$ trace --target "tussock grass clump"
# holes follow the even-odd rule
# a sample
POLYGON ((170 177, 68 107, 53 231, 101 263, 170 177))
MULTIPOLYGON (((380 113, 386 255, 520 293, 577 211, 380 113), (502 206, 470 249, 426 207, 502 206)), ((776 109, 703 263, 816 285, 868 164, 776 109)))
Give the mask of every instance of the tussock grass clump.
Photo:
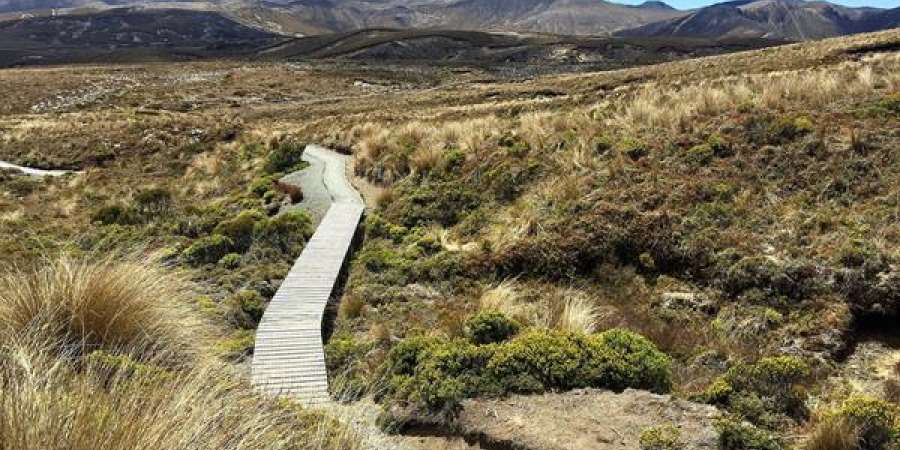
POLYGON ((216 366, 206 366, 182 372, 174 372, 165 377, 110 367, 106 362, 90 363, 78 371, 67 360, 48 355, 55 345, 50 341, 50 348, 13 349, 8 346, 3 351, 16 353, 16 358, 4 358, 0 371, 0 389, 4 394, 0 399, 0 450, 112 450, 153 449, 158 450, 353 449, 358 440, 332 420, 286 405, 281 405, 261 399, 224 369, 216 366))
POLYGON ((93 261, 64 256, 46 261, 45 265, 28 270, 12 270, 0 276, 0 338, 5 342, 14 342, 25 333, 38 333, 51 339, 59 346, 58 351, 73 351, 86 354, 96 350, 131 351, 138 349, 149 354, 164 353, 182 358, 199 354, 198 342, 203 342, 204 333, 201 325, 186 309, 189 287, 176 276, 169 274, 147 262, 141 263, 136 259, 120 262, 108 257, 93 261))

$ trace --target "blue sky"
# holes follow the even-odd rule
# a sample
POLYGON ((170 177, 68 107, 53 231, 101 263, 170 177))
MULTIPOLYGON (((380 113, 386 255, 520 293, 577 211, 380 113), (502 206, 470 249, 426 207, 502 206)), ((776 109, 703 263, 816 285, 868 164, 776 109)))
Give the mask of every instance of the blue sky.
MULTIPOLYGON (((832 0, 830 2, 848 6, 869 6, 887 8, 893 8, 900 7, 900 0, 832 0)), ((663 0, 674 7, 680 9, 689 9, 708 5, 718 2, 707 0, 663 0)), ((643 2, 643 0, 611 0, 619 3, 628 4, 638 4, 643 2)))

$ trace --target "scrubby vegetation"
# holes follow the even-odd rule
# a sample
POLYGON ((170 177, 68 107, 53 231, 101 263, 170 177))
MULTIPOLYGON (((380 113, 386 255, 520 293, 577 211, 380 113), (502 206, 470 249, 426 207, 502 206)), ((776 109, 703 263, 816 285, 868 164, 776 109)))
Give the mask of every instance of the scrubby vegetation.
POLYGON ((502 395, 510 393, 533 393, 589 387, 598 387, 619 390, 631 387, 666 393, 671 387, 670 360, 644 338, 622 330, 612 330, 592 336, 561 332, 532 331, 506 341, 479 344, 460 340, 445 340, 421 337, 404 340, 392 348, 385 362, 387 386, 385 393, 395 401, 406 401, 431 410, 451 412, 463 398, 487 395, 502 395))

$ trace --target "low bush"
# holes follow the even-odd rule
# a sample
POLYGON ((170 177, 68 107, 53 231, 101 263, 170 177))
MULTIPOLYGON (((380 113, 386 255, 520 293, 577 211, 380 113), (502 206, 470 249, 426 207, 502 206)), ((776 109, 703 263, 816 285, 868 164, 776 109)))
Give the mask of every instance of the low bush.
POLYGON ((738 364, 732 367, 721 377, 713 382, 702 395, 702 399, 708 402, 725 406, 742 417, 759 425, 774 426, 779 420, 779 415, 799 419, 806 418, 807 412, 804 402, 807 395, 797 386, 810 376, 810 366, 801 359, 793 356, 764 357, 754 364, 738 364))
POLYGON ((502 313, 494 311, 483 311, 468 319, 465 323, 465 328, 466 334, 470 341, 476 344, 485 344, 496 343, 505 341, 519 332, 520 326, 517 322, 504 316, 502 313))
POLYGON ((746 422, 729 418, 725 418, 715 422, 715 427, 719 435, 719 450, 781 450, 784 448, 780 441, 770 433, 755 427, 751 424, 746 422))
POLYGON ((433 338, 410 338, 401 342, 390 351, 385 366, 388 392, 394 399, 410 401, 431 410, 452 411, 463 398, 510 393, 529 393, 590 387, 620 390, 627 388, 649 389, 655 392, 667 392, 671 387, 670 359, 643 337, 624 330, 612 330, 592 336, 544 330, 535 330, 501 343, 478 345, 462 340, 445 340, 433 338))
POLYGON ((227 312, 226 316, 230 322, 238 328, 249 329, 255 329, 258 325, 266 308, 266 301, 257 291, 251 290, 241 290, 229 297, 226 301, 227 312))
POLYGON ((232 242, 236 251, 243 252, 247 250, 253 242, 254 234, 254 230, 258 222, 266 219, 265 215, 258 211, 254 210, 243 211, 236 216, 221 222, 214 229, 214 233, 229 238, 232 242))
POLYGON ((95 211, 91 216, 92 222, 98 222, 104 225, 135 225, 143 222, 143 218, 139 212, 133 208, 129 206, 118 204, 111 204, 102 207, 95 211))
POLYGON ((232 252, 235 248, 234 242, 228 237, 218 234, 214 234, 209 236, 198 239, 191 245, 182 252, 182 257, 188 262, 192 264, 211 264, 216 263, 226 255, 232 252))
POLYGON ((857 440, 857 449, 862 450, 886 450, 894 448, 900 438, 900 409, 897 405, 881 400, 863 396, 851 396, 840 407, 829 413, 829 419, 844 422, 851 429, 857 440))
POLYGON ((282 137, 273 141, 270 145, 270 150, 264 168, 267 173, 285 172, 298 170, 303 163, 302 157, 306 147, 306 144, 292 137, 282 137))
POLYGON ((900 114, 900 92, 896 92, 886 96, 878 102, 878 107, 888 112, 895 114, 900 114))
POLYGON ((313 233, 312 218, 303 210, 291 210, 270 218, 256 222, 253 229, 254 238, 258 244, 264 245, 284 254, 296 256, 313 233))
POLYGON ((664 425, 645 428, 640 434, 639 439, 640 450, 680 450, 684 448, 684 444, 681 441, 681 434, 680 430, 671 425, 664 425))
POLYGON ((171 207, 173 202, 172 195, 169 191, 163 188, 153 188, 144 190, 135 195, 134 200, 135 208, 141 215, 157 215, 166 213, 171 207))

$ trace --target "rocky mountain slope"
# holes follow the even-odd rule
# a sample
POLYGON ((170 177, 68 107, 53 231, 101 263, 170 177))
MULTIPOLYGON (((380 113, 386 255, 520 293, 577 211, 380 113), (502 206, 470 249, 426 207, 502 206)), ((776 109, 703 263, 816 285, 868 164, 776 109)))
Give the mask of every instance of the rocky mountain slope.
POLYGON ((740 0, 717 4, 696 10, 684 16, 639 27, 620 33, 629 36, 682 37, 751 37, 796 40, 807 40, 880 30, 900 26, 900 8, 889 10, 870 8, 851 8, 820 1, 808 2, 801 0, 740 0))
POLYGON ((77 8, 105 8, 121 6, 131 6, 218 10, 248 24, 288 34, 317 34, 347 31, 372 27, 416 28, 440 28, 476 30, 532 31, 566 34, 599 34, 673 18, 685 14, 659 2, 651 2, 638 6, 629 6, 598 0, 420 0, 413 2, 394 0, 383 1, 361 0, 313 0, 252 2, 247 0, 160 2, 140 2, 129 0, 0 0, 0 14, 52 14, 51 9, 58 9, 55 13, 66 13, 77 8))

